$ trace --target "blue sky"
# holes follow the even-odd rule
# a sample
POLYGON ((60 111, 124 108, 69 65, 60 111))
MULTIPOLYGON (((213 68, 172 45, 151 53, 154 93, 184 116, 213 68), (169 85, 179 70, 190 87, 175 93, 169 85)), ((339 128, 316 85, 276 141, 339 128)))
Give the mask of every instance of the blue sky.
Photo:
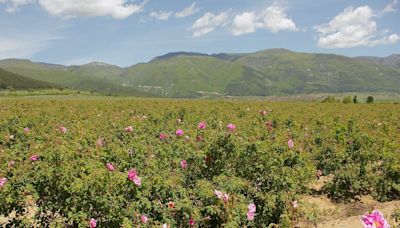
POLYGON ((146 62, 156 56, 175 51, 190 51, 206 53, 230 52, 228 53, 249 52, 272 48, 285 48, 296 51, 343 54, 349 56, 367 55, 372 56, 385 56, 395 53, 400 53, 400 23, 399 0, 360 1, 356 0, 288 0, 284 1, 254 0, 250 1, 240 0, 204 0, 200 1, 178 0, 138 0, 134 1, 122 0, 0 0, 0 59, 9 58, 26 58, 37 61, 66 64, 82 64, 94 61, 101 61, 122 66, 128 66, 140 62, 146 62))

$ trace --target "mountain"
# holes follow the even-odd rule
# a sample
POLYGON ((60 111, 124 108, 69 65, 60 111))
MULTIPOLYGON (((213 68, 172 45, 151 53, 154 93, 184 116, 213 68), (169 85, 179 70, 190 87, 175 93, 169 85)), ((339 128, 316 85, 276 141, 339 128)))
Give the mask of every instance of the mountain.
POLYGON ((130 67, 120 79, 124 85, 169 97, 195 97, 210 94, 241 96, 261 96, 283 94, 318 93, 365 92, 377 92, 381 91, 394 92, 400 92, 400 71, 392 67, 343 56, 328 54, 315 54, 294 52, 284 49, 271 49, 254 53, 244 54, 234 54, 224 53, 208 55, 203 54, 182 52, 168 54, 154 59, 148 63, 140 64, 130 67))
POLYGON ((0 61, 0 67, 6 70, 31 79, 47 82, 61 86, 80 90, 93 91, 98 93, 134 96, 154 96, 187 98, 233 96, 257 96, 325 93, 360 92, 389 92, 400 93, 400 78, 399 55, 394 55, 384 58, 362 57, 352 58, 339 55, 295 52, 285 49, 270 49, 252 53, 229 53, 207 54, 191 52, 175 52, 156 57, 147 63, 142 63, 124 68, 99 62, 95 62, 83 65, 68 66, 33 62, 26 60, 9 59, 0 61))
POLYGON ((152 96, 145 92, 131 88, 124 87, 109 80, 109 77, 115 77, 121 73, 122 69, 111 65, 94 63, 80 66, 68 66, 33 62, 29 60, 10 59, 0 60, 0 67, 6 70, 26 77, 31 79, 43 81, 58 85, 61 87, 69 88, 86 91, 92 91, 97 93, 110 94, 133 96, 152 96))
POLYGON ((399 70, 391 67, 378 64, 373 64, 343 56, 328 54, 314 54, 294 52, 283 49, 273 49, 244 55, 234 61, 240 64, 249 67, 261 73, 272 81, 274 86, 278 88, 277 93, 285 93, 289 94, 304 93, 329 92, 351 92, 362 91, 366 92, 377 91, 400 91, 400 74, 399 70))
POLYGON ((356 57, 354 58, 357 59, 368 62, 376 64, 380 64, 393 67, 398 68, 400 69, 400 54, 394 54, 387 57, 370 57, 366 56, 356 57))
POLYGON ((160 61, 163 60, 167 60, 175 57, 182 56, 208 56, 208 54, 199 53, 195 52, 187 52, 181 51, 183 52, 174 52, 168 53, 164 55, 158 56, 152 59, 150 62, 160 61))
POLYGON ((106 80, 113 80, 117 77, 122 74, 123 70, 123 68, 105 63, 99 62, 93 62, 87 64, 81 65, 77 65, 69 66, 67 69, 72 73, 81 77, 95 77, 99 79, 106 80))
POLYGON ((0 89, 42 89, 55 88, 59 88, 58 86, 50 83, 32 79, 13 73, 4 70, 0 68, 0 89))
MULTIPOLYGON (((254 86, 256 91, 258 88, 258 82, 262 76, 250 69, 239 64, 225 61, 210 56, 190 55, 179 55, 162 60, 152 61, 150 63, 138 64, 127 69, 125 73, 121 76, 121 82, 125 85, 144 90, 153 93, 168 97, 194 97, 214 95, 222 95, 229 94, 229 90, 242 82, 247 77, 246 87, 254 86)), ((252 95, 250 91, 242 95, 252 95)), ((263 85, 269 82, 262 82, 263 85)))

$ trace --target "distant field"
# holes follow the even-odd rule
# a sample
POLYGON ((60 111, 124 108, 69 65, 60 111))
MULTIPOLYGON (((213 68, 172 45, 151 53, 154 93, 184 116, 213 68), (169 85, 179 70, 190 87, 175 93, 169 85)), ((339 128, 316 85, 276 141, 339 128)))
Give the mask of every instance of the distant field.
POLYGON ((227 100, 184 100, 123 98, 79 95, 43 96, 39 94, 34 99, 0 98, 0 226, 37 227, 60 226, 87 227, 91 219, 95 219, 99 227, 138 227, 145 219, 148 227, 161 227, 164 223, 173 227, 246 227, 267 227, 272 224, 278 224, 282 227, 311 227, 321 224, 334 224, 336 219, 349 222, 349 227, 358 227, 361 216, 372 208, 381 209, 386 217, 394 226, 400 213, 397 206, 400 198, 400 104, 326 104, 314 102, 282 102, 227 100))
MULTIPOLYGON (((400 93, 384 93, 380 92, 362 93, 352 92, 354 93, 326 93, 306 94, 290 95, 268 96, 263 97, 247 96, 242 97, 228 96, 205 95, 201 99, 219 100, 224 99, 264 101, 284 102, 289 101, 309 101, 318 102, 329 96, 332 96, 337 99, 340 100, 347 96, 354 97, 356 94, 360 103, 365 103, 367 96, 373 96, 376 103, 391 103, 400 101, 400 93)), ((59 89, 45 89, 43 90, 0 90, 0 99, 8 97, 9 98, 19 98, 52 99, 89 99, 94 98, 98 99, 121 98, 137 99, 138 98, 127 96, 113 96, 96 93, 66 89, 61 90, 59 89)))

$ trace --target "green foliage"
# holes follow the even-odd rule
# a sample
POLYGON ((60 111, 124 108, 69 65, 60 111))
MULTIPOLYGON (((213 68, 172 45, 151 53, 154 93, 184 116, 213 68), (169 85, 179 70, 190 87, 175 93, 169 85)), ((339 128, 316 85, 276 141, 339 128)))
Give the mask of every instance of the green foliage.
POLYGON ((342 103, 347 104, 352 103, 352 99, 351 96, 347 96, 343 98, 342 103))
POLYGON ((376 196, 379 200, 386 201, 392 200, 400 198, 400 160, 399 151, 400 151, 398 147, 392 147, 392 150, 390 150, 386 153, 384 155, 381 166, 381 169, 383 173, 380 177, 378 182, 376 186, 377 191, 376 196))
POLYGON ((320 102, 323 103, 336 103, 340 102, 340 101, 336 99, 336 98, 332 96, 329 96, 325 98, 320 102))
POLYGON ((366 103, 370 103, 369 104, 374 102, 374 98, 372 96, 368 96, 366 102, 366 103))
POLYGON ((339 103, 334 105, 328 104, 247 102, 235 101, 183 101, 148 99, 118 99, 111 98, 100 100, 2 100, 0 116, 0 178, 7 177, 7 182, 0 189, 0 215, 6 217, 15 212, 15 218, 7 221, 7 226, 74 227, 87 227, 91 218, 96 219, 99 227, 136 227, 140 226, 159 227, 165 223, 175 227, 189 227, 189 220, 193 219, 198 227, 267 227, 276 224, 287 228, 296 217, 291 203, 305 193, 314 180, 317 169, 323 170, 324 175, 333 174, 334 178, 324 189, 333 199, 344 200, 364 194, 372 194, 378 199, 387 200, 400 198, 398 189, 399 181, 398 121, 399 109, 394 105, 379 104, 350 106, 339 103), (128 179, 128 171, 135 168, 141 181, 140 187, 128 179), (247 207, 251 202, 256 205, 255 221, 247 221, 247 207), (25 211, 29 205, 37 205, 33 218, 27 218, 25 211), (215 189, 229 195, 229 200, 225 202, 214 194, 215 189), (203 130, 197 129, 197 124, 202 121, 207 122, 207 128, 203 130), (229 131, 225 128, 229 122, 236 125, 236 131, 229 131), (184 129, 185 135, 181 137, 175 135, 176 129, 184 129), (139 219, 144 214, 150 219, 146 225, 139 219), (110 172, 106 167, 106 163, 112 163, 116 170, 110 172), (271 110, 267 115, 261 116, 258 110, 271 110), (64 134, 58 130, 61 125, 69 130, 64 134), (187 168, 181 168, 181 160, 187 160, 187 168), (288 139, 293 139, 294 147, 288 148, 288 139), (40 158, 36 161, 30 160, 30 156, 36 154, 40 158), (126 126, 133 126, 133 132, 125 132, 126 126), (160 140, 159 133, 165 133, 167 138, 160 140), (23 131, 25 127, 32 129, 27 133, 23 131), (104 143, 98 143, 98 139, 104 139, 104 143), (15 161, 15 165, 9 165, 9 161, 15 161), (29 110, 29 116, 22 115, 29 110), (363 113, 363 119, 356 119, 363 113))

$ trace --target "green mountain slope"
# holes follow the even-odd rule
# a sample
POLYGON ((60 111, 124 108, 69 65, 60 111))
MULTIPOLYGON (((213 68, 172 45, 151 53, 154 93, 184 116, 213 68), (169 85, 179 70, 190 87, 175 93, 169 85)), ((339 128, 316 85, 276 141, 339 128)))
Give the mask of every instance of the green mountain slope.
POLYGON ((228 94, 234 84, 241 84, 245 76, 249 79, 248 85, 252 81, 256 81, 259 75, 251 70, 244 67, 239 64, 225 61, 212 57, 204 56, 180 55, 169 58, 163 60, 153 61, 149 63, 136 65, 127 69, 121 78, 121 83, 139 89, 169 97, 197 97, 203 95, 217 94, 221 95, 228 94))
POLYGON ((244 54, 231 54, 225 53, 209 55, 182 52, 172 53, 157 57, 148 63, 140 64, 128 68, 120 79, 122 84, 146 91, 170 97, 194 97, 210 93, 240 96, 260 96, 282 94, 352 92, 400 92, 400 71, 395 68, 381 64, 375 64, 365 61, 332 54, 313 54, 294 52, 283 49, 271 49, 254 53, 244 54))
POLYGON ((210 55, 192 52, 176 52, 157 57, 147 63, 138 64, 125 68, 98 62, 77 66, 67 66, 32 62, 28 60, 20 60, 12 59, 0 61, 0 67, 6 70, 28 78, 46 82, 69 88, 107 94, 114 94, 134 96, 156 96, 190 98, 209 96, 258 96, 324 93, 361 92, 391 92, 400 93, 400 70, 397 66, 399 59, 399 55, 393 55, 386 58, 373 58, 367 57, 351 58, 339 55, 325 54, 300 53, 284 49, 271 49, 253 53, 234 54, 226 53, 214 54, 210 55))
MULTIPOLYGON (((94 67, 89 65, 67 67, 62 65, 58 65, 32 62, 28 60, 7 59, 7 60, 0 60, 0 67, 14 73, 19 74, 28 78, 47 82, 64 87, 86 91, 92 91, 97 93, 110 94, 136 96, 151 96, 145 92, 131 88, 124 87, 108 79, 108 71, 105 70, 105 66, 100 66, 102 67, 91 69, 94 67)), ((109 75, 114 78, 116 75, 109 75)), ((117 75, 122 72, 118 71, 117 75)))
POLYGON ((363 61, 342 56, 329 54, 313 54, 293 52, 285 49, 272 49, 242 56, 233 61, 256 70, 272 81, 273 84, 277 89, 276 93, 285 93, 289 94, 304 93, 327 92, 382 91, 400 91, 400 73, 397 69, 379 64, 373 64, 363 61))
POLYGON ((72 73, 79 76, 80 78, 85 77, 95 77, 99 79, 108 80, 116 80, 116 78, 122 74, 123 70, 124 69, 117 66, 115 66, 100 62, 93 62, 88 64, 82 65, 77 65, 69 66, 68 69, 72 73))
POLYGON ((57 88, 59 87, 55 85, 50 83, 32 79, 13 73, 4 70, 0 68, 0 89, 42 89, 53 88, 57 88))
POLYGON ((397 68, 400 68, 400 54, 392 54, 392 55, 385 57, 368 57, 364 56, 360 57, 355 57, 355 59, 359 59, 360 60, 365 61, 376 64, 380 64, 390 66, 397 68))

